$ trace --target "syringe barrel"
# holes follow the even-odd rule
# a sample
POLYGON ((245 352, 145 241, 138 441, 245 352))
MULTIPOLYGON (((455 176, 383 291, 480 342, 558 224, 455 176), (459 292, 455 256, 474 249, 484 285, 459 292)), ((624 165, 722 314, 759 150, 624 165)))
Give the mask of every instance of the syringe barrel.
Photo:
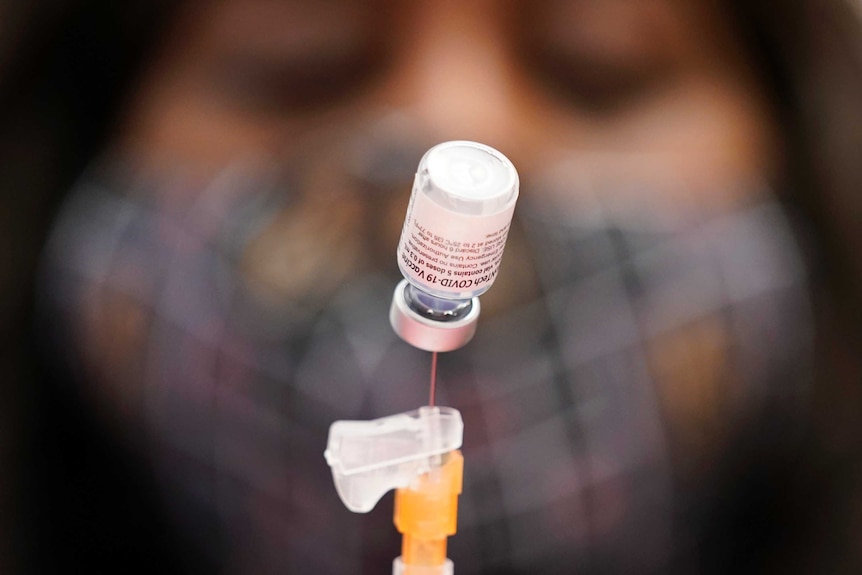
POLYGON ((462 491, 463 475, 463 457, 459 449, 443 455, 439 466, 435 466, 414 480, 409 486, 396 490, 394 510, 394 522, 399 532, 403 535, 402 554, 393 567, 400 567, 403 571, 394 571, 406 575, 440 574, 452 572, 452 562, 447 559, 447 538, 457 532, 458 497, 462 491))

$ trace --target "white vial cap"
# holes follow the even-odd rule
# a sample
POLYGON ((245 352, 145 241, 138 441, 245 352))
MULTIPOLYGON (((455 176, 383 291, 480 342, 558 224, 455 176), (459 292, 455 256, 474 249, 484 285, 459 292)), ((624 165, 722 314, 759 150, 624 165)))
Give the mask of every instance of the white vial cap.
POLYGON ((439 144, 428 151, 420 162, 418 170, 420 175, 427 175, 427 194, 438 204, 459 213, 479 216, 495 214, 506 208, 516 200, 519 186, 518 175, 510 160, 498 151, 484 144, 468 141, 451 141, 439 144))

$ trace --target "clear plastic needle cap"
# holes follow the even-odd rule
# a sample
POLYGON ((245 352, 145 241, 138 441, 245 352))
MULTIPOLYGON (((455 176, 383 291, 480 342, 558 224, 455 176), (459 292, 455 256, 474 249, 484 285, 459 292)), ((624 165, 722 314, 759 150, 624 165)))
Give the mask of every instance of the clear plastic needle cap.
POLYGON ((416 410, 368 421, 338 421, 332 424, 324 457, 331 468, 337 493, 347 508, 355 512, 369 512, 388 490, 409 486, 413 480, 440 464, 440 455, 460 448, 463 438, 463 422, 459 411, 448 407, 423 407, 416 410))

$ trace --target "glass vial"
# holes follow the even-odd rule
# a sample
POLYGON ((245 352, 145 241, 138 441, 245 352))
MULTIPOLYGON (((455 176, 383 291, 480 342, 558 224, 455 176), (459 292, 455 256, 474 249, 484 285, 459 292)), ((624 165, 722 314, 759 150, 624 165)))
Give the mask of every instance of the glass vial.
POLYGON ((397 262, 405 279, 396 287, 389 318, 396 333, 411 345, 429 351, 450 351, 466 344, 474 335, 480 308, 478 297, 490 288, 498 273, 519 190, 518 174, 510 161, 498 151, 486 145, 467 141, 451 141, 432 147, 420 160, 397 252, 397 262))

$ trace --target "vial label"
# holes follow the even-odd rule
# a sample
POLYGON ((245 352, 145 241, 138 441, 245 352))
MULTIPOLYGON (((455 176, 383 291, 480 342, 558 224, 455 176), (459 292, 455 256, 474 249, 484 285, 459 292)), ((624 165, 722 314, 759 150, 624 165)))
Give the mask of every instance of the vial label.
POLYGON ((452 299, 465 299, 478 296, 489 288, 497 276, 515 206, 515 201, 496 214, 479 216, 459 213, 440 206, 414 185, 414 188, 398 248, 398 264, 404 276, 413 284, 431 294, 452 299))

